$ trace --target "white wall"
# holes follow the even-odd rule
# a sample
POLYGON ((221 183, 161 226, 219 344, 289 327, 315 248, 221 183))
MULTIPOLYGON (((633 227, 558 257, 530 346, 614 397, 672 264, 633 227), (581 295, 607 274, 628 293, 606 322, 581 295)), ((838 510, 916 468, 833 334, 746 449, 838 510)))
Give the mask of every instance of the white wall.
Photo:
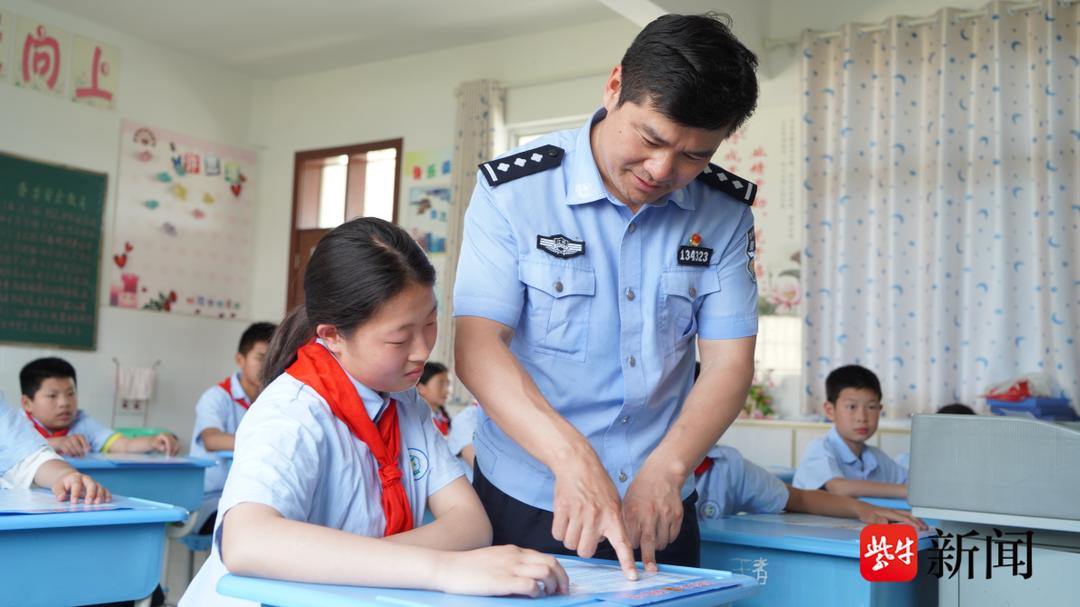
MULTIPOLYGON (((0 0, 0 8, 120 47, 122 53, 117 107, 112 111, 96 109, 13 86, 12 76, 0 84, 0 104, 4 118, 0 123, 0 151, 109 174, 103 229, 102 267, 105 272, 112 248, 120 120, 129 118, 218 142, 250 147, 248 117, 255 88, 252 79, 161 48, 144 41, 53 10, 36 3, 17 0, 0 0)), ((80 406, 102 422, 109 423, 114 393, 114 357, 126 364, 148 364, 161 360, 156 396, 149 411, 149 425, 169 427, 183 438, 185 447, 192 427, 194 403, 201 392, 233 369, 232 356, 246 322, 230 321, 100 307, 96 352, 0 346, 0 388, 10 403, 17 405, 19 396, 18 371, 28 361, 44 355, 59 355, 71 361, 79 375, 80 406)), ((118 425, 137 425, 141 419, 118 419, 118 425)))

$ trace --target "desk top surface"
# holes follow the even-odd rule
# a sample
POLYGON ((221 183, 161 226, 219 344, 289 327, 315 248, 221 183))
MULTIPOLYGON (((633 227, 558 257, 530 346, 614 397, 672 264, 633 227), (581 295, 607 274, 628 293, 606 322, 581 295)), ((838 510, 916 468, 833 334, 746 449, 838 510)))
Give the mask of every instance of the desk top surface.
MULTIPOLYGON (((860 533, 866 524, 858 520, 797 513, 780 514, 755 514, 734 516, 703 523, 701 527, 702 542, 740 545, 858 558, 860 533)), ((928 531, 921 534, 919 545, 920 550, 931 547, 929 536, 934 532, 928 531)))
POLYGON ((91 454, 81 457, 64 457, 65 461, 78 470, 125 469, 150 468, 154 469, 177 468, 206 468, 214 466, 218 463, 214 459, 184 456, 169 456, 153 454, 91 454))
POLYGON ((0 532, 16 530, 152 523, 171 523, 186 520, 188 515, 184 509, 165 504, 132 498, 114 497, 112 501, 104 504, 72 504, 68 502, 59 502, 49 490, 0 490, 0 532))
MULTIPOLYGON (((689 589, 681 596, 675 588, 679 583, 652 586, 659 592, 667 592, 668 596, 659 599, 643 584, 638 598, 613 593, 556 595, 533 599, 526 597, 479 597, 428 591, 297 583, 275 580, 227 575, 218 583, 218 593, 281 607, 348 607, 398 605, 417 607, 505 607, 509 606, 546 607, 644 605, 662 601, 663 607, 684 607, 712 605, 737 601, 755 594, 760 590, 755 579, 727 572, 685 567, 661 566, 661 572, 685 576, 690 587, 704 580, 716 585, 705 591, 689 589)), ((599 565, 605 568, 614 565, 618 576, 617 564, 606 561, 560 557, 560 561, 573 561, 584 567, 599 565)), ((576 578, 575 571, 570 571, 572 587, 576 578)), ((643 578, 642 584, 650 578, 643 578)))

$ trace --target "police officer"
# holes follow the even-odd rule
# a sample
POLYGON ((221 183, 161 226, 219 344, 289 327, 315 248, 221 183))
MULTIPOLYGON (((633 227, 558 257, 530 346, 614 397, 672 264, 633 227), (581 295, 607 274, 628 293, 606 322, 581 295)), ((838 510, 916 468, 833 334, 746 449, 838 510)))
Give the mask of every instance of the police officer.
POLYGON ((638 548, 647 571, 658 563, 697 565, 700 555, 692 471, 741 410, 751 381, 757 320, 752 204, 756 185, 709 163, 719 145, 751 115, 757 100, 756 58, 717 16, 665 15, 643 28, 605 84, 602 107, 581 128, 546 135, 530 147, 480 165, 479 179, 468 209, 454 295, 457 373, 484 409, 475 436, 476 467, 474 485, 493 523, 495 543, 512 543, 545 551, 619 559, 627 578, 636 579, 633 550, 638 548), (702 376, 694 382, 695 342, 700 350, 702 376))

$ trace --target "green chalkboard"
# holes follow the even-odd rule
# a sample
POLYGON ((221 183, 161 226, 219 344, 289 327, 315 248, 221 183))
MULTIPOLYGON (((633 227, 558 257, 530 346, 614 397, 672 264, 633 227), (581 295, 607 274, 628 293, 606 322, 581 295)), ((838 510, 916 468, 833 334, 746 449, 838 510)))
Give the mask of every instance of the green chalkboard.
POLYGON ((98 281, 101 250, 101 230, 106 191, 107 175, 27 159, 0 153, 0 341, 86 349, 95 348, 98 302, 98 281))

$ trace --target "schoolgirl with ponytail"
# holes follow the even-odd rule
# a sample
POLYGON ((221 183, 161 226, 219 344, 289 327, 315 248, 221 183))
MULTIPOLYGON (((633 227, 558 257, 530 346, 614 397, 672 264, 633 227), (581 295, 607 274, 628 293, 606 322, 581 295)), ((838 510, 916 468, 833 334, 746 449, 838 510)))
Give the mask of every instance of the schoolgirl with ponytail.
POLYGON ((211 554, 181 600, 181 607, 255 604, 218 595, 215 586, 225 573, 307 582, 426 589, 477 595, 536 594, 568 591, 567 575, 552 556, 511 546, 489 547, 493 530, 480 503, 432 421, 429 407, 417 395, 415 388, 436 338, 435 272, 421 249, 401 228, 375 218, 359 218, 337 227, 319 241, 304 275, 305 303, 290 311, 273 336, 263 369, 264 389, 237 429, 234 460, 221 497, 211 554), (429 508, 435 521, 421 527, 424 511, 429 508))

